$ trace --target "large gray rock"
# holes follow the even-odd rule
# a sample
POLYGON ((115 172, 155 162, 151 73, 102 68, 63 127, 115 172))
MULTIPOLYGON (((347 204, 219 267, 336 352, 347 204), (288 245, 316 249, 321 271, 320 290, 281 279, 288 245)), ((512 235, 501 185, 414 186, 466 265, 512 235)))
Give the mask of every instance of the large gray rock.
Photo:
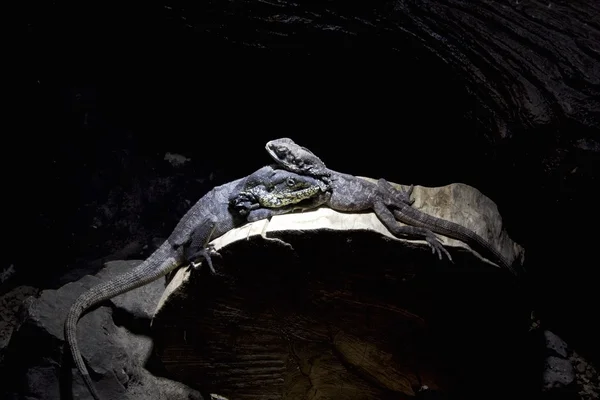
MULTIPOLYGON (((392 236, 373 213, 340 213, 324 207, 310 212, 278 216, 269 221, 258 221, 233 230, 212 242, 221 254, 217 277, 180 269, 166 288, 152 322, 157 351, 169 372, 180 381, 235 399, 390 399, 437 393, 471 397, 500 398, 510 395, 528 395, 518 384, 536 379, 528 362, 526 341, 530 315, 520 296, 515 278, 459 241, 441 236, 455 262, 439 261, 424 241, 401 240, 392 236), (511 386, 505 385, 507 370, 511 376, 511 386)), ((415 187, 415 208, 469 227, 491 242, 505 257, 519 265, 523 260, 524 250, 506 235, 495 204, 475 189, 459 183, 440 188, 415 187)))
MULTIPOLYGON (((201 399, 200 393, 181 384, 153 374, 162 372, 152 362, 152 342, 149 332, 150 319, 156 304, 164 288, 164 280, 160 280, 117 297, 83 316, 78 325, 78 340, 81 351, 100 394, 105 400, 116 399, 140 400, 145 399, 201 399)), ((6 380, 5 395, 30 399, 64 399, 71 392, 73 399, 88 399, 90 395, 77 370, 73 368, 70 354, 66 349, 63 333, 63 325, 68 309, 79 294, 100 282, 115 276, 137 265, 140 261, 116 261, 108 263, 96 276, 86 276, 78 281, 65 285, 57 290, 44 290, 38 298, 31 297, 24 303, 21 324, 12 337, 7 350, 7 374, 13 378, 6 380)))

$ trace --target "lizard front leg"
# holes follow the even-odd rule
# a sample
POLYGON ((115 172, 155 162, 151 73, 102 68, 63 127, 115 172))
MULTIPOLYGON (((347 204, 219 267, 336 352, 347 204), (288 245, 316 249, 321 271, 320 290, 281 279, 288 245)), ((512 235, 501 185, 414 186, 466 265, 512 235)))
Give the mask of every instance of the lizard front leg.
POLYGON ((230 211, 242 217, 247 218, 253 210, 257 210, 261 207, 257 200, 255 195, 249 192, 241 192, 229 200, 230 211))
POLYGON ((326 203, 332 194, 329 192, 319 194, 314 197, 308 198, 297 203, 276 207, 270 207, 261 204, 260 195, 250 195, 247 193, 243 193, 231 198, 230 203, 232 211, 245 218, 247 222, 252 222, 264 219, 269 219, 273 216, 315 209, 326 203))
POLYGON ((315 209, 326 203, 326 198, 320 197, 303 201, 303 202, 278 208, 272 208, 262 207, 257 203, 246 203, 245 207, 247 215, 247 222, 252 222, 264 219, 271 219, 273 216, 305 211, 315 209))
POLYGON ((439 240, 431 230, 420 227, 408 226, 399 225, 394 215, 382 201, 378 201, 372 206, 375 213, 380 220, 392 234, 398 237, 410 238, 413 237, 424 239, 430 246, 433 254, 437 254, 440 260, 442 259, 444 253, 451 262, 452 258, 449 253, 444 247, 439 240))

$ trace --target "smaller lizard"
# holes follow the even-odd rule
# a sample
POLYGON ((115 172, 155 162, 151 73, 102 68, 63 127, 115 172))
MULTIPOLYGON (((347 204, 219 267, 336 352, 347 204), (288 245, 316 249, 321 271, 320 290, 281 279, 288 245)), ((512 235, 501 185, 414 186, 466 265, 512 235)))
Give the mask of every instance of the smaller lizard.
POLYGON ((324 204, 335 210, 350 212, 362 211, 372 209, 380 220, 394 236, 424 238, 441 260, 443 252, 451 262, 451 256, 443 246, 433 232, 463 241, 477 249, 481 249, 487 252, 497 259, 501 265, 517 276, 517 271, 512 267, 511 263, 488 242, 473 231, 453 222, 434 217, 411 207, 414 201, 410 197, 413 189, 413 185, 406 191, 399 191, 382 178, 375 184, 351 175, 340 173, 327 168, 323 162, 308 149, 297 144, 291 138, 281 138, 267 142, 266 150, 277 163, 290 171, 315 177, 321 179, 329 185, 332 195, 324 204), (397 221, 405 223, 410 226, 400 226, 397 221))
MULTIPOLYGON (((337 172, 327 168, 323 161, 308 149, 295 143, 291 138, 280 138, 267 142, 266 149, 271 156, 279 165, 287 170, 299 174, 308 175, 322 180, 328 184, 337 177, 343 177, 347 179, 360 179, 353 176, 337 172)), ((387 192, 387 194, 396 201, 400 201, 409 205, 413 204, 415 200, 410 198, 415 185, 411 184, 407 190, 403 191, 394 189, 393 192, 387 192)))

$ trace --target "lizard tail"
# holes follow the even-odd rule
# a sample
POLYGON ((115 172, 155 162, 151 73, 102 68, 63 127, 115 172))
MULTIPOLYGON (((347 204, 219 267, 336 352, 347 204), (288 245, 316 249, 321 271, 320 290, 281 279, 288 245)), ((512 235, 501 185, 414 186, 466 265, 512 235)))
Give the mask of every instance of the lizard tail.
POLYGON ((401 204, 398 210, 394 210, 393 212, 397 220, 411 225, 418 226, 428 229, 436 233, 460 240, 470 245, 475 245, 491 254, 501 265, 515 275, 518 275, 517 271, 513 268, 510 262, 485 239, 471 230, 466 228, 459 224, 424 213, 405 204, 401 204))
POLYGON ((77 322, 86 310, 99 303, 158 279, 176 268, 179 264, 170 245, 166 240, 154 253, 143 262, 132 270, 120 275, 113 279, 99 284, 91 288, 79 296, 68 312, 64 327, 64 333, 75 364, 92 396, 96 400, 100 399, 80 352, 77 342, 77 322))

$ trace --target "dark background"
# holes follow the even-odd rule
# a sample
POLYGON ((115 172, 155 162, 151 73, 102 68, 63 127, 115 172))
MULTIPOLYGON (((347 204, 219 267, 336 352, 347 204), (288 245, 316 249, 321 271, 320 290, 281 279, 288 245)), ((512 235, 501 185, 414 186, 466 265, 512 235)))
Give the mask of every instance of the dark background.
MULTIPOLYGON (((526 248, 527 290, 544 323, 586 356, 598 359, 597 294, 597 195, 600 143, 598 139, 598 101, 600 74, 592 62, 600 58, 591 53, 587 70, 552 78, 553 64, 560 65, 574 43, 551 47, 542 37, 521 39, 519 47, 546 56, 546 65, 506 57, 505 63, 523 64, 513 70, 496 68, 501 61, 484 55, 485 40, 505 28, 489 22, 484 31, 463 32, 453 37, 452 16, 425 1, 421 14, 404 10, 410 2, 376 2, 365 5, 307 2, 295 9, 287 2, 282 10, 259 2, 144 4, 107 2, 56 2, 43 5, 30 3, 22 33, 23 84, 17 102, 19 124, 8 130, 4 147, 6 242, 2 269, 13 264, 17 271, 15 282, 49 287, 64 273, 77 270, 136 241, 143 247, 156 237, 166 237, 190 205, 211 188, 250 173, 270 161, 263 147, 267 139, 290 137, 319 155, 330 168, 353 174, 427 186, 462 182, 476 187, 497 203, 511 237, 526 248), (421 20, 446 29, 450 44, 440 39, 434 47, 429 36, 416 28, 421 20), (462 54, 486 76, 490 86, 473 83, 474 70, 449 57, 462 44, 462 54), (176 168, 164 159, 166 151, 190 157, 190 162, 176 168), (524 76, 538 89, 540 98, 520 84, 524 76), (579 100, 568 113, 562 101, 569 95, 579 100), (564 93, 542 80, 541 75, 565 85, 564 93), (313 22, 292 22, 291 17, 308 18, 313 22), (494 92, 499 82, 506 91, 494 92)), ((565 31, 573 12, 540 9, 539 20, 552 27, 554 12, 564 12, 565 31)), ((582 11, 577 20, 592 21, 589 13, 582 11)), ((142 257, 149 249, 141 249, 130 257, 142 257)), ((599 28, 591 21, 589 28, 595 35, 599 28)), ((439 2, 452 10, 452 2, 439 2)))

